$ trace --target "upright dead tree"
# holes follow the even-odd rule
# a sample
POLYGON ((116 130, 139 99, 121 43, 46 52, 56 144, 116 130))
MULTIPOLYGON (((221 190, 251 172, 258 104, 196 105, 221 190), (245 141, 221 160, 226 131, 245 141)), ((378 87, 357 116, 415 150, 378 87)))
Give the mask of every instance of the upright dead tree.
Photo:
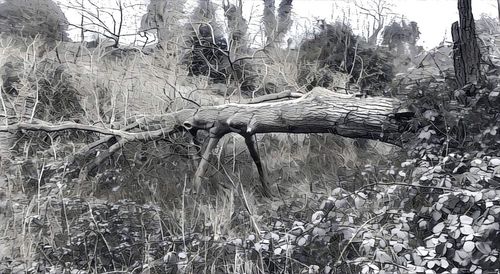
POLYGON ((275 0, 264 0, 264 8, 262 20, 263 22, 266 41, 266 47, 273 47, 277 44, 281 43, 284 37, 289 30, 293 22, 291 18, 292 8, 292 4, 293 0, 281 0, 278 8, 277 15, 276 14, 275 0))
POLYGON ((497 4, 498 14, 499 17, 498 18, 500 21, 500 0, 497 0, 497 4))
POLYGON ((186 0, 151 0, 148 6, 146 14, 142 17, 141 26, 141 31, 146 32, 156 31, 156 37, 160 46, 168 48, 171 44, 175 42, 173 39, 178 37, 178 33, 181 28, 179 21, 184 17, 183 13, 186 0))
POLYGON ((459 17, 459 21, 452 23, 452 29, 453 49, 454 67, 458 86, 462 87, 468 84, 473 84, 475 85, 481 82, 480 61, 481 58, 478 43, 476 39, 476 32, 474 19, 472 11, 471 0, 459 0, 458 3, 459 17))
POLYGON ((366 29, 367 27, 367 40, 369 44, 375 46, 377 43, 378 37, 384 27, 389 15, 392 11, 391 10, 392 4, 391 6, 390 1, 384 0, 371 0, 367 1, 356 1, 355 6, 359 9, 361 14, 365 16, 368 19, 366 29), (369 28, 371 24, 371 29, 369 28))
POLYGON ((266 41, 266 45, 272 46, 273 44, 276 25, 277 25, 277 21, 275 15, 275 0, 264 0, 264 7, 262 21, 264 28, 265 37, 266 41))
POLYGON ((229 40, 228 42, 232 50, 231 54, 236 54, 242 51, 247 46, 246 37, 247 32, 248 28, 248 24, 243 15, 242 7, 243 5, 241 0, 239 0, 237 5, 232 4, 227 1, 223 1, 223 7, 226 19, 227 19, 227 25, 229 29, 229 40))
POLYGON ((292 8, 292 4, 293 0, 282 0, 278 8, 278 19, 277 32, 277 36, 276 38, 277 42, 282 42, 283 39, 286 34, 290 29, 292 25, 293 22, 291 18, 292 8))

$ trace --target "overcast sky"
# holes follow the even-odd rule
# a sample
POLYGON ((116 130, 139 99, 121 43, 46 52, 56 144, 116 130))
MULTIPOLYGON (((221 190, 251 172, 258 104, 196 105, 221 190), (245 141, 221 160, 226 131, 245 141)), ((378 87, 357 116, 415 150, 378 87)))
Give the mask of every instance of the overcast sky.
MULTIPOLYGON (((419 43, 428 49, 436 46, 444 40, 450 41, 449 29, 452 23, 458 19, 457 0, 392 0, 392 12, 403 15, 405 19, 417 22, 420 29, 421 35, 419 43)), ((359 16, 354 5, 354 0, 293 0, 294 24, 292 35, 300 33, 302 28, 310 28, 318 18, 333 21, 348 16, 353 29, 360 35, 363 30, 364 20, 363 16, 359 16)), ((131 34, 136 33, 139 27, 141 17, 145 12, 148 0, 121 0, 124 4, 126 23, 123 33, 131 34)), ((261 25, 260 18, 262 11, 262 0, 243 0, 244 6, 244 14, 247 19, 251 19, 250 24, 253 31, 258 32, 261 25)), ((477 20, 482 13, 492 17, 497 17, 496 0, 473 0, 473 11, 477 20)), ((59 0, 70 23, 79 24, 80 18, 77 11, 64 7, 77 0, 59 0)), ((116 7, 116 0, 93 0, 99 6, 111 8, 116 7)), ((75 40, 79 39, 79 31, 73 30, 70 34, 71 38, 75 40)), ((124 41, 129 43, 141 37, 128 36, 124 41)), ((188 0, 187 10, 191 9, 196 2, 195 0, 188 0)), ((215 3, 222 3, 222 0, 214 0, 215 3)), ((374 0, 357 0, 363 2, 374 0)), ((106 21, 111 25, 111 19, 106 21)), ((276 0, 277 7, 280 0, 276 0)), ((222 18, 222 10, 219 14, 222 18)))

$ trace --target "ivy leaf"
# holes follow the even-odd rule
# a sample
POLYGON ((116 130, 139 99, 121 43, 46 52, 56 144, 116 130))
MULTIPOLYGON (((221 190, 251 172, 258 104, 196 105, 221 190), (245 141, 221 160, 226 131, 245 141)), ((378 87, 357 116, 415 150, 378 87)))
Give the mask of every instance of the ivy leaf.
POLYGON ((428 120, 433 121, 434 121, 437 116, 439 115, 437 111, 433 110, 427 110, 423 113, 423 117, 428 120))
POLYGON ((423 128, 418 137, 420 139, 422 139, 429 140, 432 135, 437 133, 433 130, 429 129, 429 126, 428 126, 424 128, 423 128))
POLYGON ((474 233, 474 232, 473 228, 470 225, 466 225, 460 228, 460 232, 465 235, 469 235, 474 233))
POLYGON ((355 203, 355 207, 358 208, 362 207, 365 203, 365 199, 364 199, 360 197, 355 197, 354 201, 355 203))
POLYGON ((399 243, 397 243, 393 245, 393 248, 396 253, 398 253, 402 251, 403 249, 403 245, 399 243))
POLYGON ((471 252, 475 249, 475 245, 473 241, 466 241, 463 246, 463 250, 467 252, 471 252))
POLYGON ((431 260, 427 262, 427 267, 430 269, 434 268, 436 264, 436 261, 432 260, 431 260))
POLYGON ((323 218, 324 216, 324 212, 322 211, 318 211, 314 213, 311 218, 311 222, 314 224, 319 224, 323 218))
POLYGON ((459 217, 461 224, 467 225, 471 225, 473 222, 473 218, 470 217, 466 215, 463 215, 459 217))
POLYGON ((427 256, 429 252, 428 251, 425 247, 421 246, 419 246, 419 248, 418 246, 416 250, 418 254, 418 255, 423 256, 427 256))
POLYGON ((500 166, 500 158, 493 158, 489 161, 489 165, 492 166, 500 166))
POLYGON ((280 255, 282 252, 282 248, 278 247, 279 248, 274 249, 274 255, 280 255))
POLYGON ((441 258, 441 267, 445 269, 449 267, 449 263, 446 258, 441 258))
POLYGON ((392 258, 386 253, 383 251, 377 250, 375 254, 375 257, 377 261, 381 263, 385 263, 392 262, 392 258))
POLYGON ((442 222, 438 223, 438 224, 434 226, 432 230, 434 234, 440 234, 443 230, 445 226, 444 222, 442 222))
POLYGON ((477 244, 476 242, 476 247, 479 251, 485 255, 489 255, 491 252, 491 248, 489 244, 484 242, 478 242, 477 244))
POLYGON ((301 247, 306 245, 308 241, 306 237, 300 237, 297 241, 297 245, 300 246, 301 246, 301 247))

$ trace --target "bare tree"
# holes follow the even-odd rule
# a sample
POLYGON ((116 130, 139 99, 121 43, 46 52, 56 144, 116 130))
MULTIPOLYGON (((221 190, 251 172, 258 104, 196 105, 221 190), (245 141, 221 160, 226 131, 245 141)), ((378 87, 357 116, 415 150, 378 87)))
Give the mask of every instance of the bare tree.
POLYGON ((227 20, 227 24, 229 31, 229 40, 230 48, 233 48, 235 53, 240 51, 242 48, 246 47, 246 36, 248 28, 248 24, 243 15, 243 5, 241 0, 238 0, 238 5, 230 4, 228 0, 227 2, 224 0, 223 5, 224 13, 227 20))
POLYGON ((498 14, 499 18, 498 18, 500 22, 500 0, 497 0, 497 4, 498 14))
POLYGON ((361 11, 360 13, 368 18, 369 23, 367 26, 368 33, 367 34, 368 43, 372 45, 376 45, 378 37, 380 33, 383 29, 385 25, 388 18, 387 18, 391 13, 391 8, 392 6, 388 0, 359 0, 355 2, 355 6, 361 11))
POLYGON ((263 23, 266 42, 266 45, 272 46, 273 44, 276 26, 277 22, 275 14, 275 0, 264 0, 264 7, 262 21, 263 23))
POLYGON ((292 5, 293 0, 281 0, 278 10, 278 17, 277 36, 276 38, 278 43, 282 42, 283 39, 287 32, 289 31, 291 27, 293 22, 291 18, 292 10, 293 6, 292 5))
POLYGON ((275 13, 276 8, 275 5, 275 0, 264 0, 264 7, 262 20, 263 22, 266 41, 266 46, 270 47, 274 47, 275 44, 281 42, 286 34, 290 29, 293 22, 291 18, 292 10, 293 6, 292 5, 293 0, 281 0, 278 9, 277 16, 275 13))
POLYGON ((121 0, 115 0, 115 6, 111 7, 104 7, 94 0, 71 0, 69 4, 63 5, 67 8, 75 10, 79 12, 81 16, 81 20, 80 24, 71 24, 69 25, 81 30, 81 36, 88 32, 93 33, 113 41, 112 47, 118 48, 122 38, 126 36, 135 36, 137 33, 123 33, 124 25, 126 21, 125 14, 125 9, 134 8, 133 5, 126 6, 121 0))
POLYGON ((186 0, 151 0, 148 6, 146 14, 142 18, 140 31, 147 33, 151 33, 152 30, 156 31, 157 40, 160 44, 162 46, 169 48, 174 43, 173 38, 178 37, 178 33, 182 27, 179 22, 184 16, 183 14, 186 0))

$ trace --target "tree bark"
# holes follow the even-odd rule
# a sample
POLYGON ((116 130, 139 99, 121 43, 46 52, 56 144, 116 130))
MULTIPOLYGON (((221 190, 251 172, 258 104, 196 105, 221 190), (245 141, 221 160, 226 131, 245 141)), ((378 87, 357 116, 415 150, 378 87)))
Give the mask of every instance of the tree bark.
POLYGON ((211 107, 205 107, 198 109, 195 115, 183 123, 187 129, 195 128, 205 130, 212 130, 211 133, 217 136, 222 136, 233 131, 242 135, 251 135, 261 133, 331 133, 351 138, 361 138, 374 139, 392 143, 397 142, 392 134, 399 134, 399 124, 393 119, 401 103, 397 99, 380 97, 362 98, 335 92, 322 88, 316 88, 300 98, 292 100, 280 102, 249 104, 229 104, 211 107))
POLYGON ((282 102, 249 104, 229 104, 211 107, 205 107, 198 109, 194 115, 182 123, 187 130, 208 130, 210 134, 210 141, 196 172, 194 180, 196 189, 198 189, 204 175, 211 152, 220 138, 229 133, 237 133, 243 136, 258 170, 265 194, 270 194, 269 183, 255 146, 251 139, 254 134, 278 132, 285 133, 333 133, 344 137, 374 139, 395 144, 401 141, 401 132, 405 127, 404 122, 399 119, 400 115, 407 112, 401 109, 400 103, 397 99, 380 97, 362 98, 330 91, 323 88, 316 88, 307 94, 297 99, 282 102))
POLYGON ((454 67, 458 85, 460 88, 468 84, 478 85, 481 81, 480 60, 481 60, 479 48, 476 37, 474 18, 472 12, 471 0, 458 0, 459 21, 452 24, 452 34, 454 46, 454 67))
POLYGON ((465 86, 467 77, 466 76, 466 69, 463 54, 462 56, 462 51, 460 33, 460 28, 458 22, 454 22, 452 25, 452 29, 451 31, 453 43, 453 53, 454 69, 457 85, 460 89, 461 87, 465 86))

